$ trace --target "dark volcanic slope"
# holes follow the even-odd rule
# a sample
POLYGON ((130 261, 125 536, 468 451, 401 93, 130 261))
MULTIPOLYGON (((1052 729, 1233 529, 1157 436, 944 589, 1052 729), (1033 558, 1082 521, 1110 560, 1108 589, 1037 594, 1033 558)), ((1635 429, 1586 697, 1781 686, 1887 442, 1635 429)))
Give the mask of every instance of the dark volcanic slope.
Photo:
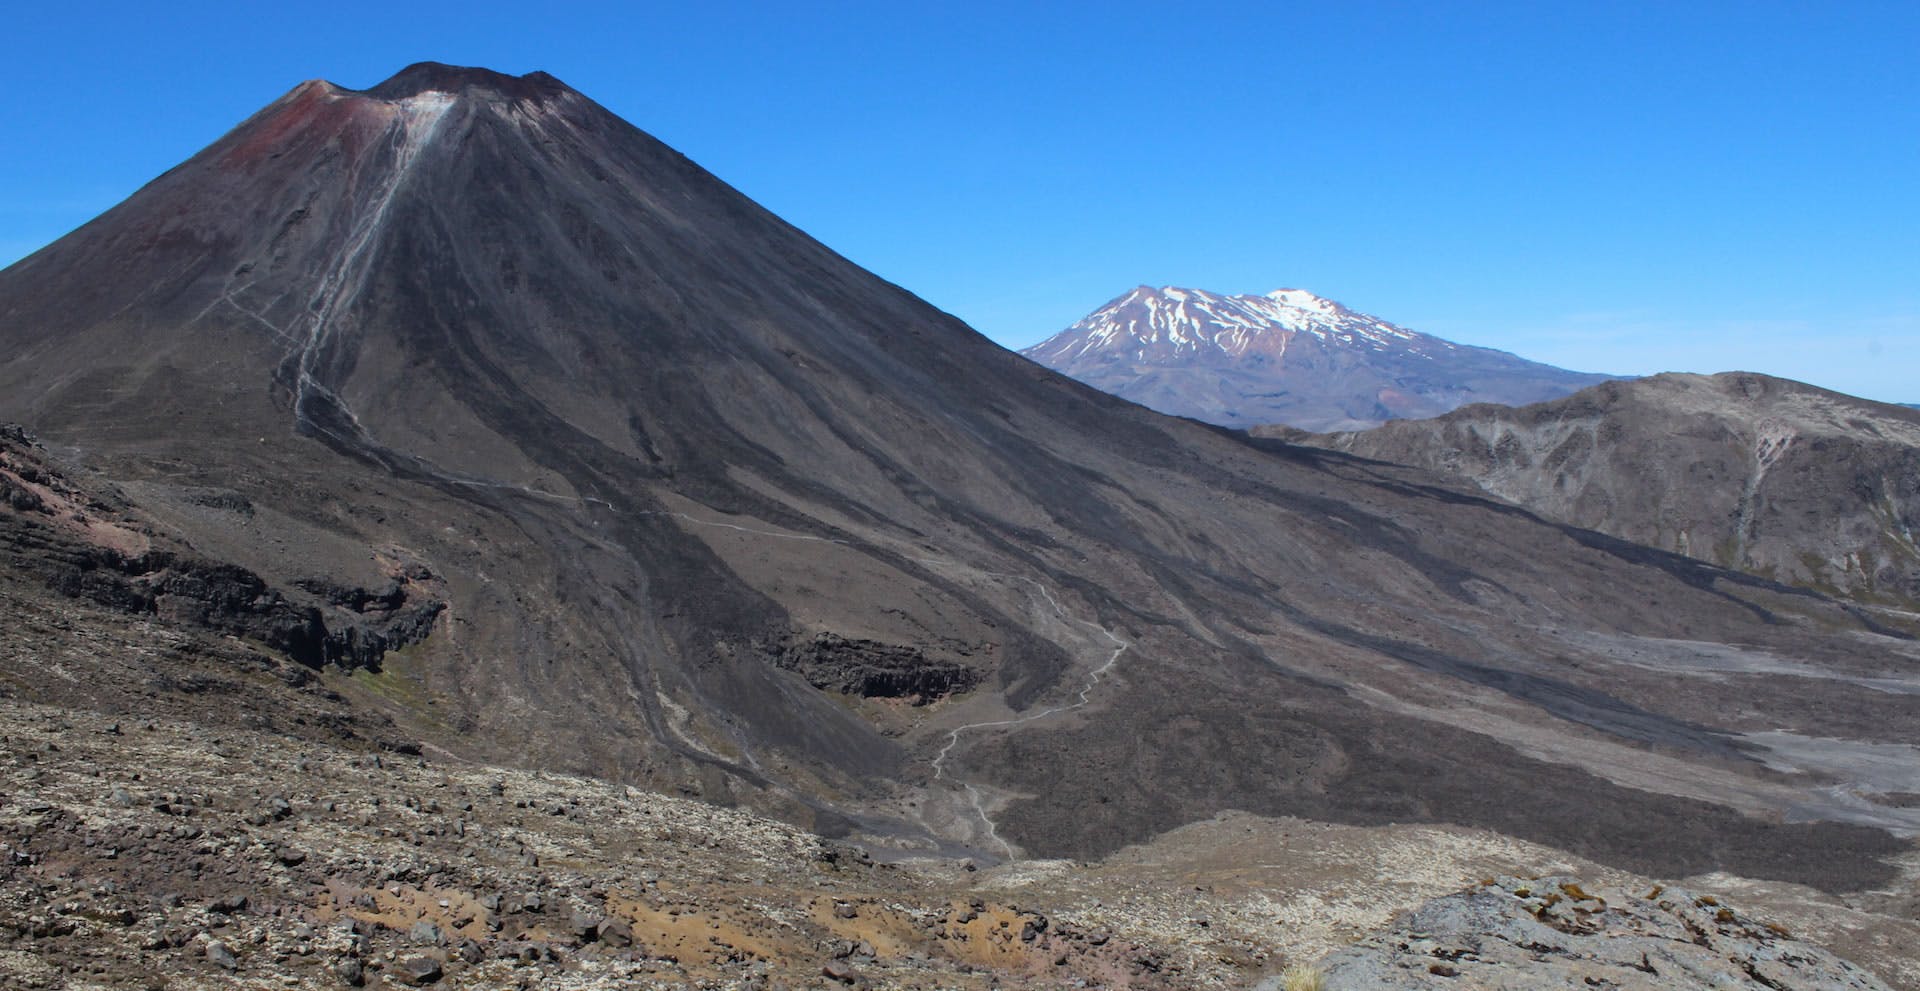
POLYGON ((961 324, 852 265, 553 78, 420 65, 366 92, 307 82, 88 226, 0 274, 0 413, 34 429, 76 485, 114 484, 155 532, 278 588, 382 588, 394 573, 436 576, 431 635, 385 656, 375 687, 428 746, 687 789, 902 843, 959 843, 987 853, 1093 854, 1228 807, 1347 820, 1476 822, 1663 874, 1717 867, 1844 887, 1884 876, 1876 857, 1902 844, 1868 824, 1914 825, 1920 813, 1873 802, 1847 747, 1920 744, 1920 696, 1872 688, 1913 674, 1908 642, 1870 632, 1828 601, 1534 518, 1409 471, 1208 430, 1110 398, 995 347, 961 324), (1798 673, 1702 675, 1692 656, 1701 642, 1737 643, 1798 673))
POLYGON ((1912 606, 1920 597, 1920 413, 1749 372, 1710 376, 1674 374, 1608 384, 1562 400, 1518 409, 1476 405, 1433 420, 1392 424, 1370 432, 1298 439, 1381 459, 1436 469, 1472 480, 1486 490, 1552 518, 1798 585, 1912 606))
POLYGON ((1226 295, 1192 289, 1139 286, 1043 342, 1021 351, 1027 357, 1103 390, 1166 413, 1237 427, 1279 423, 1307 430, 1359 429, 1392 419, 1431 416, 1474 402, 1526 403, 1555 398, 1605 380, 1607 376, 1567 371, 1492 349, 1462 345, 1400 327, 1303 290, 1286 288, 1262 295, 1226 295))

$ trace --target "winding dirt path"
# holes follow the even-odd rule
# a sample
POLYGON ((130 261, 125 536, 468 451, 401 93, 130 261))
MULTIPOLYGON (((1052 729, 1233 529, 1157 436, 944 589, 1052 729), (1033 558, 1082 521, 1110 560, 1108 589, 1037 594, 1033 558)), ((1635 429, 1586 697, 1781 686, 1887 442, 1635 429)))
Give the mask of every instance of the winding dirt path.
MULTIPOLYGON (((1111 630, 1094 622, 1070 616, 1044 584, 1027 577, 985 572, 991 576, 1026 582, 1034 586, 1063 620, 1100 633, 1113 643, 1113 649, 1104 662, 1089 672, 1073 703, 1050 707, 1018 717, 965 724, 950 731, 946 743, 937 754, 931 764, 936 782, 947 778, 946 762, 960 741, 962 735, 971 731, 1015 726, 1084 707, 1089 703, 1091 692, 1133 644, 1117 635, 1111 630)), ((986 809, 979 788, 970 781, 960 780, 972 807, 986 827, 988 836, 999 845, 1009 859, 1017 858, 1017 853, 998 833, 996 824, 986 809)))

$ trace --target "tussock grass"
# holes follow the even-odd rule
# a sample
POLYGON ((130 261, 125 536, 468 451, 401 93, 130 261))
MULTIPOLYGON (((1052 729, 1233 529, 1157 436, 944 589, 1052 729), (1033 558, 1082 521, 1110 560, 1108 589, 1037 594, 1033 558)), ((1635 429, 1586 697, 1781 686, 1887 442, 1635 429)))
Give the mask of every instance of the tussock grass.
POLYGON ((1295 965, 1288 968, 1283 975, 1283 983, 1284 991, 1325 991, 1326 980, 1324 971, 1313 965, 1295 965))

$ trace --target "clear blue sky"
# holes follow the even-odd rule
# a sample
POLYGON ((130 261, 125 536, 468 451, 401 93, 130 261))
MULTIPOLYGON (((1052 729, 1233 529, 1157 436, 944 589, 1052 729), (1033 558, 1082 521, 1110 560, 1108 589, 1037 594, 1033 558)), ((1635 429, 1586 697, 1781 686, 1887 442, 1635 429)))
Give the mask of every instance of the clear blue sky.
POLYGON ((678 3, 15 4, 7 16, 0 124, 0 264, 9 263, 84 222, 306 77, 364 88, 423 58, 521 72, 544 68, 672 145, 846 255, 1013 347, 1033 343, 1140 282, 1243 292, 1301 286, 1415 329, 1581 369, 1632 373, 1748 368, 1882 399, 1920 402, 1920 3, 1619 3, 1013 4, 678 3))

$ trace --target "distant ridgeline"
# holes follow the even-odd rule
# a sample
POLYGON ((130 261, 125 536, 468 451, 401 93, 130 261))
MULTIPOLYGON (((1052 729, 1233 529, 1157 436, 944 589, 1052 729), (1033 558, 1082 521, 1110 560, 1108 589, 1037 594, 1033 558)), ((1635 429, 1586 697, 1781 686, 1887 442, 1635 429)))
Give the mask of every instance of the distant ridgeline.
POLYGON ((1450 472, 1545 516, 1765 577, 1832 594, 1910 608, 1920 597, 1920 416, 1908 405, 1883 404, 1750 372, 1706 376, 1670 373, 1632 381, 1610 382, 1559 400, 1518 408, 1474 406, 1425 421, 1398 421, 1366 432, 1282 437, 1375 458, 1450 472))

